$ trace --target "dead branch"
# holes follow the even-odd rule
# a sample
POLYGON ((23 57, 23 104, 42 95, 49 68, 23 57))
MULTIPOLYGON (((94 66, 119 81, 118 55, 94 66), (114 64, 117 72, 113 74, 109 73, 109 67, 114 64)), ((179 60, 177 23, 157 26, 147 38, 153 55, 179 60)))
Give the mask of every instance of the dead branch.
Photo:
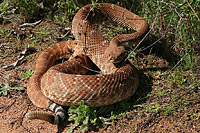
POLYGON ((25 27, 30 27, 28 26, 33 27, 34 27, 43 21, 41 20, 35 22, 33 23, 25 23, 19 26, 20 28, 25 27))
POLYGON ((22 52, 20 54, 17 61, 9 65, 4 65, 2 68, 6 70, 9 70, 15 68, 25 57, 26 56, 30 54, 31 53, 36 51, 36 49, 32 47, 29 47, 27 48, 22 52))

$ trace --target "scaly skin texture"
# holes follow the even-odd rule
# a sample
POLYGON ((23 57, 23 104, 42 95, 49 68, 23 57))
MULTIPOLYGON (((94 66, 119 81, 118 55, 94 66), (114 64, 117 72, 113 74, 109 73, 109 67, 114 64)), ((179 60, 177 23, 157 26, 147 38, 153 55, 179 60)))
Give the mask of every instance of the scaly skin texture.
MULTIPOLYGON (((127 41, 133 41, 136 43, 142 39, 148 31, 148 25, 146 21, 140 17, 121 7, 116 5, 105 3, 98 3, 98 7, 91 11, 92 5, 87 5, 80 9, 74 17, 72 24, 72 31, 77 41, 65 41, 53 45, 44 51, 37 60, 35 72, 28 82, 28 88, 27 92, 32 103, 38 107, 50 109, 57 114, 62 121, 64 116, 60 105, 66 106, 75 105, 79 105, 81 101, 90 106, 100 107, 118 102, 131 96, 136 91, 138 84, 138 76, 135 69, 128 61, 123 64, 115 64, 121 62, 123 58, 118 58, 124 55, 124 48, 118 44, 127 41), (96 30, 94 24, 105 21, 106 20, 110 20, 120 25, 134 29, 136 32, 129 34, 124 34, 116 36, 109 42, 106 38, 102 36, 100 31, 96 30), (57 58, 66 54, 74 52, 73 58, 64 63, 51 67, 57 58), (88 69, 92 67, 92 61, 101 71, 101 73, 96 75, 85 75, 88 69)), ((39 115, 44 115, 44 113, 32 113, 40 119, 39 115)), ((61 120, 48 120, 52 123, 57 123, 61 120), (56 121, 58 122, 51 122, 56 121)), ((30 113, 26 116, 31 119, 35 117, 30 113)), ((47 121, 44 117, 49 116, 45 114, 42 118, 47 121)))

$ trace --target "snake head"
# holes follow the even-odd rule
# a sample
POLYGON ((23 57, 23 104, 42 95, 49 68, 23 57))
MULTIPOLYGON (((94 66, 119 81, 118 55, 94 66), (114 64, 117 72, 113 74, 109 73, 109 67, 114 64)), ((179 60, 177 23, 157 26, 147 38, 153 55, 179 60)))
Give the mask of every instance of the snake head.
POLYGON ((123 46, 118 46, 114 47, 108 47, 105 51, 105 55, 107 55, 109 60, 113 63, 119 63, 123 61, 127 54, 126 54, 123 46))

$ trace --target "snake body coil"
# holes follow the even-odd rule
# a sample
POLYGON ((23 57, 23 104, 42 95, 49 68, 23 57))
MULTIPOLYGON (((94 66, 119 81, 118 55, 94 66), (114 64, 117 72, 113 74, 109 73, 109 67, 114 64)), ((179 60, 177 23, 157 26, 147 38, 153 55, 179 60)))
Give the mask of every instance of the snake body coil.
POLYGON ((30 99, 36 106, 49 109, 54 112, 56 116, 40 112, 32 113, 27 113, 27 118, 32 119, 38 118, 54 123, 58 123, 65 118, 65 112, 61 106, 79 105, 81 101, 90 106, 99 107, 115 103, 130 97, 136 91, 138 84, 138 76, 135 69, 128 61, 121 65, 118 64, 121 60, 120 56, 124 53, 124 48, 118 44, 122 42, 133 41, 136 43, 143 38, 148 31, 148 25, 146 21, 140 17, 121 7, 113 4, 103 3, 98 3, 96 9, 91 10, 92 5, 87 5, 81 8, 74 17, 72 24, 72 31, 77 41, 66 41, 60 42, 51 46, 44 51, 42 53, 37 60, 35 72, 28 82, 28 88, 27 92, 30 99), (124 34, 116 36, 109 42, 96 28, 94 24, 105 20, 110 20, 119 25, 134 29, 136 32, 129 34, 124 34), (52 66, 57 58, 61 56, 73 53, 73 58, 61 64, 54 66, 52 66), (93 63, 101 70, 101 74, 91 75, 86 75, 88 68, 92 68, 93 63))

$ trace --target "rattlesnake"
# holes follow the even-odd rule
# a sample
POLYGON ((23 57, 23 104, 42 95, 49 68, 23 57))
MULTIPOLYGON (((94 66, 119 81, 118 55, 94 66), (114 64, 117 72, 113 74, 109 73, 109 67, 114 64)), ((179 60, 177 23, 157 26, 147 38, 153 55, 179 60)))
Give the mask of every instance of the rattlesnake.
POLYGON ((55 116, 42 112, 31 112, 26 115, 29 119, 37 119, 35 118, 46 120, 52 123, 58 123, 66 118, 64 110, 61 106, 79 105, 81 101, 90 106, 98 107, 112 104, 128 98, 136 91, 138 84, 138 76, 134 67, 127 61, 120 63, 124 57, 124 47, 118 45, 122 42, 133 41, 136 43, 141 40, 148 31, 148 23, 144 19, 117 5, 105 3, 98 3, 96 8, 92 4, 82 7, 76 14, 72 22, 72 32, 76 40, 66 41, 60 42, 51 46, 44 51, 42 53, 37 60, 35 72, 28 82, 27 91, 29 97, 33 104, 39 107, 49 109, 55 113, 55 116), (129 34, 124 34, 116 36, 109 42, 102 34, 94 24, 105 21, 107 20, 112 21, 118 24, 135 30, 136 32, 129 34), (73 53, 73 58, 61 64, 52 67, 56 59, 64 55, 73 53), (86 75, 87 69, 92 67, 94 63, 101 71, 101 73, 94 75, 86 75))

